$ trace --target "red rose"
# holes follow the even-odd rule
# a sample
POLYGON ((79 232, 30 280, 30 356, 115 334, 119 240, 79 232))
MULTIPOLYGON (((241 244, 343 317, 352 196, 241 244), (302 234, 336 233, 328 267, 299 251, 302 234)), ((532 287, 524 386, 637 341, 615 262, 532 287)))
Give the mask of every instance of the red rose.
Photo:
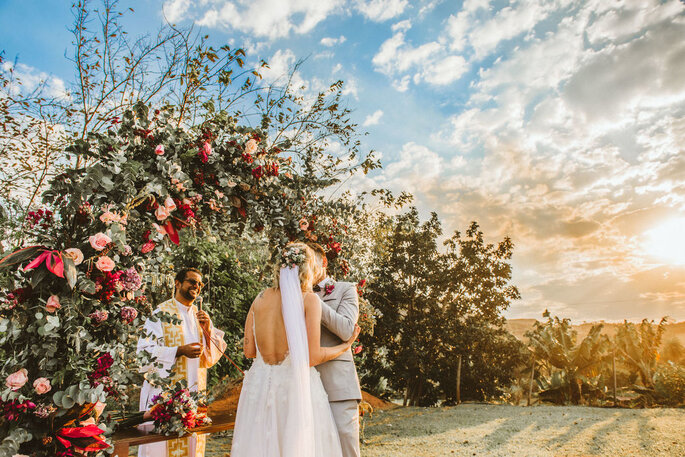
POLYGON ((264 169, 261 165, 252 170, 252 174, 254 178, 258 180, 259 179, 264 176, 264 169))

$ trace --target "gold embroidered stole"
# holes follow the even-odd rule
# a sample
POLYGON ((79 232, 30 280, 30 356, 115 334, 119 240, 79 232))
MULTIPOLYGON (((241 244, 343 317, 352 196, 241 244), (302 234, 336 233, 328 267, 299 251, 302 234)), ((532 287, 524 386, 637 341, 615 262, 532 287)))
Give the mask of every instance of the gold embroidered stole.
MULTIPOLYGON (((206 441, 206 435, 196 435, 196 445, 195 454, 191 456, 190 449, 190 437, 174 439, 167 441, 167 457, 204 457, 206 441)), ((182 323, 176 324, 164 322, 162 324, 164 339, 164 345, 168 347, 178 347, 186 344, 183 329, 182 323)), ((174 384, 181 380, 188 380, 188 359, 185 357, 178 357, 173 365, 172 370, 174 373, 170 380, 174 384)), ((178 311, 178 306, 173 298, 161 304, 159 309, 174 316, 180 320, 182 319, 178 311)), ((200 367, 198 371, 198 391, 206 391, 207 369, 200 367)), ((193 304, 190 310, 190 315, 194 317, 195 322, 198 328, 199 341, 201 345, 203 341, 203 333, 196 316, 197 310, 193 304)))

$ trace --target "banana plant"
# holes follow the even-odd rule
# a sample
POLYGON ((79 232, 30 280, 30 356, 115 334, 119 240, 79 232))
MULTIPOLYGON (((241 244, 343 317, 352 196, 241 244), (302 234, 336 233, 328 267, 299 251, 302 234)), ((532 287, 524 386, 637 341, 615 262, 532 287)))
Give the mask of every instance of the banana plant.
POLYGON ((584 395, 591 393, 595 396, 602 394, 601 378, 600 374, 602 365, 607 359, 609 352, 610 342, 606 335, 601 334, 602 324, 593 325, 589 334, 577 345, 577 333, 571 326, 569 319, 552 318, 547 310, 542 317, 547 317, 547 321, 543 323, 537 322, 533 331, 526 334, 529 339, 529 348, 538 362, 550 376, 539 378, 538 383, 541 390, 540 398, 562 403, 569 403, 577 404, 584 401, 584 395))
POLYGON ((666 325, 666 318, 663 318, 658 325, 649 320, 645 319, 638 325, 625 321, 623 325, 619 327, 614 338, 614 344, 618 355, 623 363, 629 368, 639 373, 643 386, 652 390, 654 386, 654 378, 659 357, 658 351, 666 325))

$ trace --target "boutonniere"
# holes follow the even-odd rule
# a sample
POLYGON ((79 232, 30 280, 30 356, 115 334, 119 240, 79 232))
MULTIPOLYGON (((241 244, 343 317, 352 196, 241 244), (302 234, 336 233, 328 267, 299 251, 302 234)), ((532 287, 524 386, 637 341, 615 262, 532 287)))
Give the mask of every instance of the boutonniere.
POLYGON ((334 281, 332 279, 328 278, 324 284, 324 296, 331 294, 335 287, 334 281))

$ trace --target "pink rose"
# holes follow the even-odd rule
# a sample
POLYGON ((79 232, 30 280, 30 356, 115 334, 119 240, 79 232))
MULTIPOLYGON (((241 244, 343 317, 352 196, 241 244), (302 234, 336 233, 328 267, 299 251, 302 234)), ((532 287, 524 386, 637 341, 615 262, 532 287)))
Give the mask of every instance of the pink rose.
POLYGON ((299 226, 300 230, 305 231, 309 228, 309 223, 307 219, 306 218, 302 218, 299 222, 299 226))
POLYGON ((160 144, 161 145, 157 145, 155 149, 155 154, 160 156, 165 154, 165 150, 164 146, 160 144))
POLYGON ((143 244, 143 246, 141 248, 141 253, 145 254, 148 253, 154 249, 156 245, 154 241, 150 241, 143 244))
POLYGON ((363 349, 363 347, 361 344, 353 349, 353 352, 355 355, 361 353, 363 349))
POLYGON ((103 233, 97 233, 97 234, 89 237, 90 244, 95 250, 100 251, 104 250, 107 245, 112 242, 111 238, 103 233))
POLYGON ((6 381, 6 386, 10 388, 13 391, 19 390, 28 380, 28 373, 26 369, 23 368, 7 376, 6 381))
POLYGON ((46 393, 50 391, 51 389, 51 385, 50 381, 46 378, 44 377, 40 377, 42 378, 38 378, 33 382, 33 386, 37 394, 41 395, 46 393))
POLYGON ((155 212, 155 217, 156 215, 157 220, 162 221, 168 218, 169 216, 169 212, 165 206, 160 205, 155 212))
POLYGON ((46 311, 53 313, 58 309, 62 307, 59 301, 59 297, 56 295, 51 295, 48 299, 46 305, 46 311))
POLYGON ((130 245, 124 245, 124 248, 122 254, 124 256, 129 256, 133 253, 132 249, 130 245))
POLYGON ((258 147, 258 142, 253 139, 251 139, 246 142, 245 147, 245 152, 248 154, 252 154, 257 151, 258 147))
POLYGON ((101 271, 106 272, 112 271, 115 267, 115 263, 110 257, 106 256, 102 256, 100 257, 99 257, 96 263, 96 267, 101 271))
POLYGON ((152 223, 153 226, 158 233, 162 235, 166 235, 167 233, 165 228, 156 223, 152 223))
POLYGON ((212 151, 212 148, 210 143, 208 142, 204 142, 202 150, 203 153, 207 156, 211 155, 212 151))
POLYGON ((74 265, 78 265, 82 263, 84 259, 84 256, 81 250, 77 248, 69 248, 65 250, 65 255, 73 260, 74 264, 74 265))
POLYGON ((169 213, 177 209, 177 207, 172 197, 168 196, 165 201, 164 205, 166 209, 169 213))
POLYGON ((100 220, 104 223, 108 225, 112 223, 113 222, 118 222, 122 219, 121 218, 118 214, 113 213, 109 211, 105 211, 100 217, 100 220))

